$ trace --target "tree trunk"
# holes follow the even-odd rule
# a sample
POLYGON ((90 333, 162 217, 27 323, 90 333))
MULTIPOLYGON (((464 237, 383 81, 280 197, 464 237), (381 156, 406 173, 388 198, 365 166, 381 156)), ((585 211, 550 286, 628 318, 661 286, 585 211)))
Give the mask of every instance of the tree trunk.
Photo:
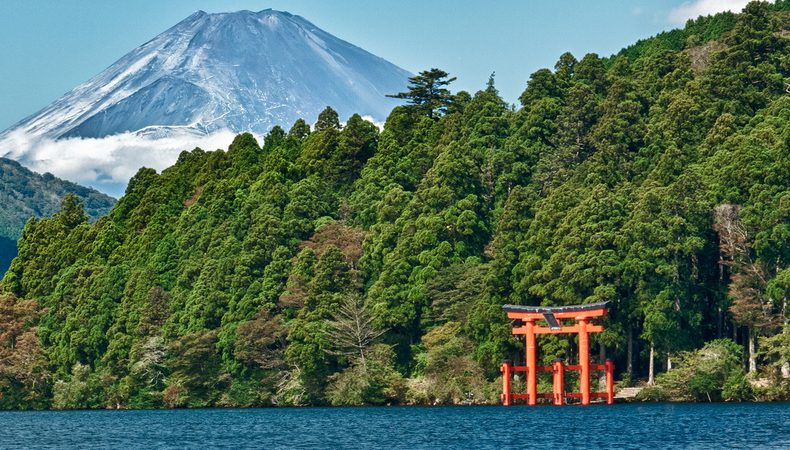
POLYGON ((627 372, 630 378, 633 380, 633 373, 634 375, 633 366, 633 331, 630 323, 627 330, 627 372))
POLYGON ((719 339, 723 337, 723 312, 721 307, 720 305, 717 309, 717 338, 720 338, 719 339))
POLYGON ((756 345, 757 337, 753 327, 748 327, 748 345, 749 373, 752 374, 756 372, 756 345))
POLYGON ((672 370, 672 363, 671 356, 669 355, 667 355, 667 362, 666 364, 667 368, 667 372, 671 370, 672 370))
POLYGON ((655 351, 653 342, 651 341, 650 345, 649 360, 649 365, 648 384, 653 385, 655 380, 654 379, 654 369, 655 351))

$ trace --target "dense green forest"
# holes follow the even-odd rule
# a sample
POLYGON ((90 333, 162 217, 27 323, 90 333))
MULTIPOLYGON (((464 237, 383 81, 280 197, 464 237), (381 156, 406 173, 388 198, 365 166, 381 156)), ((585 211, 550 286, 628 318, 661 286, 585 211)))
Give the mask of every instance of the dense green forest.
MULTIPOLYGON (((790 281, 790 64, 790 2, 750 3, 743 13, 703 17, 607 57, 562 55, 554 68, 535 71, 515 108, 498 96, 494 78, 478 93, 451 92, 451 77, 437 68, 420 73, 399 96, 409 103, 393 110, 382 130, 355 114, 344 123, 327 107, 313 128, 300 119, 287 131, 275 126, 260 144, 249 134, 238 135, 226 151, 183 151, 175 165, 159 173, 144 167, 131 179, 125 194, 107 216, 89 225, 82 204, 69 195, 53 218, 28 221, 19 243, 19 253, 3 280, 0 308, 0 405, 4 408, 175 407, 328 404, 453 403, 497 401, 499 391, 498 366, 502 359, 524 357, 501 308, 502 304, 557 305, 610 301, 611 313, 592 343, 602 357, 614 358, 621 383, 650 382, 645 397, 703 400, 790 399, 790 335, 787 306, 790 281)), ((576 343, 564 336, 548 336, 540 341, 540 359, 576 358, 576 343)))
POLYGON ((93 220, 106 214, 114 204, 114 199, 95 190, 60 179, 48 173, 40 175, 25 168, 15 161, 0 157, 0 277, 5 272, 16 253, 16 243, 27 220, 31 217, 43 217, 50 216, 57 212, 66 193, 73 193, 79 197, 89 218, 93 220))

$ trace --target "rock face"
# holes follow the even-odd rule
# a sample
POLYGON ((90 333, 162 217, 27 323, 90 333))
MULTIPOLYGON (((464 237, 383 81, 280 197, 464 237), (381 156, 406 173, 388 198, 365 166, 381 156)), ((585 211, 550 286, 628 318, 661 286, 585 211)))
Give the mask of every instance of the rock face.
POLYGON ((300 117, 312 122, 324 107, 331 106, 339 112, 341 120, 356 112, 382 121, 397 102, 384 95, 404 90, 410 73, 382 59, 325 32, 301 17, 271 9, 258 12, 245 11, 215 14, 199 11, 123 57, 98 75, 69 92, 47 107, 10 128, 4 135, 19 129, 32 138, 101 137, 127 132, 156 137, 183 134, 207 134, 224 128, 237 132, 250 131, 263 135, 274 125, 288 126, 300 117))

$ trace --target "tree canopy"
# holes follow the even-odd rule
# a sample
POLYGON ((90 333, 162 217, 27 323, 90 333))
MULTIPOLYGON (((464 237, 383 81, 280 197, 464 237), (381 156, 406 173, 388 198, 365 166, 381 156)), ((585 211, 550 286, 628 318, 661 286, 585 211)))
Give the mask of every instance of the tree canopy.
POLYGON ((447 87, 449 84, 456 80, 456 77, 449 78, 449 74, 441 69, 433 68, 428 70, 422 71, 419 74, 409 78, 408 91, 389 95, 388 97, 400 99, 407 99, 409 103, 419 110, 425 113, 428 117, 433 118, 439 115, 444 114, 453 102, 453 97, 447 87))

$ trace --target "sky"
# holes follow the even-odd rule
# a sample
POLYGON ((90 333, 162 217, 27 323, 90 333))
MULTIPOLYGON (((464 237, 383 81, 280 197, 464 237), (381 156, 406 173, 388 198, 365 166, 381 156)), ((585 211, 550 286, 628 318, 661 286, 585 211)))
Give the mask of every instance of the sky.
POLYGON ((196 11, 217 12, 273 8, 300 15, 324 30, 415 73, 436 66, 458 77, 452 88, 473 92, 482 88, 491 73, 496 72, 496 85, 505 99, 515 103, 532 72, 543 67, 552 67, 562 52, 569 51, 579 58, 588 52, 609 55, 636 41, 682 25, 688 18, 729 9, 738 11, 746 4, 745 0, 556 0, 552 1, 514 0, 486 1, 454 0, 351 0, 337 1, 315 0, 24 0, 1 0, 0 5, 0 131, 5 129, 47 105, 71 89, 106 68, 122 56, 196 11))

